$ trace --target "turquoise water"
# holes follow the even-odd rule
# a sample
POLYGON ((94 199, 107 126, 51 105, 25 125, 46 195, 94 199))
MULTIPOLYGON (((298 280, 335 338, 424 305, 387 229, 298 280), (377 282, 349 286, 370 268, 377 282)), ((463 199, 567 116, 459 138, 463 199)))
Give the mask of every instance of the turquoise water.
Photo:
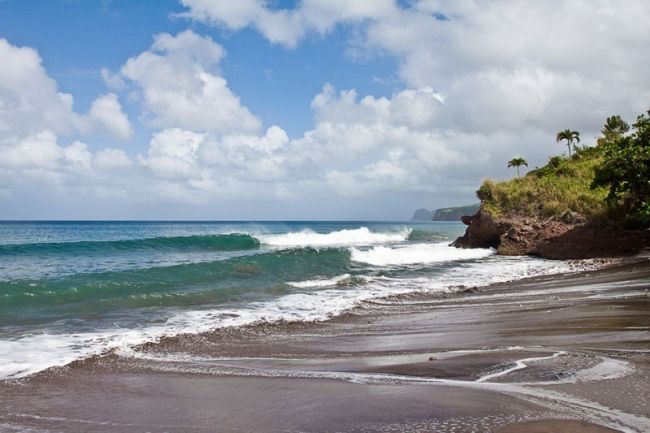
POLYGON ((0 226, 0 361, 0 376, 20 376, 115 347, 124 347, 181 332, 198 332, 225 326, 238 326, 262 320, 322 320, 342 312, 369 298, 413 291, 444 291, 460 284, 486 284, 508 277, 521 277, 553 267, 540 260, 496 258, 491 250, 458 250, 447 245, 465 230, 463 224, 446 222, 387 223, 379 222, 2 222, 0 226))

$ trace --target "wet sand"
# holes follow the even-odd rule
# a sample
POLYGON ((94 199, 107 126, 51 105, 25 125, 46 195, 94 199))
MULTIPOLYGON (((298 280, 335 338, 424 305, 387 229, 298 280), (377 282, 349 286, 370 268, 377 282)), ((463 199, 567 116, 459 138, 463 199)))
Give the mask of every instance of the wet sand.
POLYGON ((259 431, 282 432, 519 432, 650 432, 650 262, 647 258, 606 269, 510 282, 455 295, 414 295, 390 297, 363 304, 349 314, 324 322, 307 324, 285 323, 222 330, 200 335, 186 335, 49 370, 21 380, 0 382, 0 432, 210 432, 215 431, 254 432, 259 431))

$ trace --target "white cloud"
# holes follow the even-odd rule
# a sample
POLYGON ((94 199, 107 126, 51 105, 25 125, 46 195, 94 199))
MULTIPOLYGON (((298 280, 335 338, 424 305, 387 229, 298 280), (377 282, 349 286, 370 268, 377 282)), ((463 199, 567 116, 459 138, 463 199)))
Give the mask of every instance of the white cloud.
POLYGON ((445 96, 447 117, 443 124, 462 129, 489 132, 497 130, 513 131, 533 126, 551 131, 566 127, 594 131, 608 114, 617 113, 630 117, 643 110, 650 98, 650 58, 644 54, 650 29, 646 24, 650 19, 650 3, 643 1, 627 1, 613 8, 609 1, 555 1, 548 3, 497 1, 482 3, 471 1, 420 1, 409 9, 403 9, 387 19, 374 20, 367 28, 365 44, 391 53, 400 59, 400 73, 407 85, 417 88, 428 86, 445 96), (444 14, 449 19, 440 21, 432 13, 444 14))
POLYGON ((295 154, 301 154, 290 146, 290 141, 285 131, 274 124, 261 136, 256 135, 234 134, 218 138, 214 137, 207 142, 201 153, 202 161, 221 176, 223 183, 228 178, 236 179, 241 184, 269 181, 280 182, 298 178, 300 174, 293 169, 301 163, 296 163, 295 154))
POLYGON ((480 3, 473 0, 420 0, 401 6, 390 0, 359 2, 305 0, 292 9, 273 9, 264 1, 237 2, 237 6, 228 1, 180 0, 187 8, 186 16, 232 29, 248 26, 255 28, 270 41, 293 46, 312 31, 323 33, 330 31, 339 23, 357 26, 361 37, 349 42, 368 52, 379 50, 396 56, 400 64, 400 74, 408 89, 431 88, 444 97, 446 102, 445 115, 436 119, 439 127, 489 132, 534 126, 553 130, 569 126, 594 131, 605 116, 615 113, 630 117, 644 110, 650 97, 650 58, 647 54, 647 41, 650 37, 650 3, 642 0, 632 0, 613 6, 606 0, 586 1, 556 0, 550 3, 501 0, 480 3), (267 17, 293 17, 286 24, 286 35, 279 37, 263 23, 267 17))
POLYGON ((104 148, 95 153, 94 160, 94 165, 101 170, 122 169, 129 168, 133 165, 130 159, 122 149, 110 148, 104 148))
POLYGON ((201 36, 191 31, 186 31, 174 36, 165 33, 157 35, 151 48, 126 62, 121 71, 122 76, 137 84, 142 93, 145 118, 154 126, 165 128, 174 128, 221 133, 239 132, 254 133, 260 128, 260 123, 230 90, 225 79, 219 74, 218 65, 224 54, 222 47, 207 37, 201 36))
POLYGON ((155 176, 166 178, 193 178, 199 174, 196 169, 198 165, 198 149, 205 139, 205 134, 201 134, 176 128, 164 130, 155 134, 151 141, 147 156, 140 156, 139 159, 142 164, 150 169, 155 176))
POLYGON ((121 104, 119 103, 117 95, 111 93, 101 96, 94 100, 90 108, 89 117, 95 121, 108 131, 112 135, 116 138, 123 140, 130 138, 133 132, 130 122, 122 110, 121 104))
POLYGON ((440 181, 466 189, 475 188, 483 173, 507 173, 503 162, 516 153, 526 156, 531 164, 542 164, 548 155, 561 151, 553 141, 554 131, 569 127, 580 130, 588 143, 597 132, 605 116, 618 113, 629 119, 646 110, 650 95, 650 60, 646 46, 650 36, 650 2, 631 0, 615 6, 605 0, 589 1, 556 0, 549 3, 501 1, 481 2, 470 0, 424 0, 400 4, 392 0, 361 2, 306 0, 291 8, 272 8, 267 1, 231 1, 181 0, 190 18, 234 30, 251 26, 271 42, 293 47, 310 34, 326 34, 340 24, 355 27, 354 38, 349 41, 355 51, 372 55, 378 51, 392 55, 398 60, 399 73, 405 88, 389 97, 360 96, 353 90, 338 92, 329 84, 312 101, 316 122, 313 129, 288 145, 300 167, 319 167, 316 173, 305 170, 314 179, 320 179, 343 195, 393 189, 414 190, 440 181), (283 23, 281 31, 269 23, 283 23))
POLYGON ((65 150, 58 145, 56 135, 49 131, 44 131, 39 133, 29 136, 17 142, 9 141, 0 144, 0 165, 7 169, 29 170, 29 169, 52 170, 57 169, 61 160, 65 154, 65 150))
MULTIPOLYGON (((93 101, 88 114, 80 114, 74 110, 72 95, 59 91, 56 81, 48 75, 36 50, 32 48, 14 46, 4 39, 0 39, 0 137, 0 176, 4 185, 10 188, 14 185, 34 182, 38 189, 48 190, 52 188, 63 194, 67 189, 92 188, 99 186, 98 182, 105 181, 96 177, 94 153, 79 138, 106 134, 121 139, 131 137, 132 129, 115 93, 100 96, 93 101)), ((107 167, 106 162, 110 152, 99 151, 101 165, 107 167)), ((123 154, 121 165, 128 158, 123 154)))
POLYGON ((349 23, 358 22, 390 14, 395 9, 392 0, 374 0, 358 2, 342 0, 304 0, 296 9, 270 9, 264 0, 246 0, 234 2, 226 0, 181 0, 181 3, 190 10, 180 15, 197 20, 222 26, 232 30, 239 30, 245 27, 253 27, 260 31, 270 42, 294 48, 302 38, 311 33, 323 34, 331 30, 339 22, 349 23))
POLYGON ((41 59, 37 51, 29 47, 16 47, 4 39, 0 39, 0 78, 0 132, 3 136, 18 139, 47 130, 54 134, 91 133, 96 131, 98 126, 121 138, 127 138, 131 131, 130 123, 122 110, 116 95, 110 94, 99 97, 93 102, 90 112, 86 115, 75 112, 73 106, 74 99, 70 94, 59 91, 57 84, 47 73, 43 67, 41 59))
POLYGON ((48 76, 41 64, 41 59, 36 50, 28 47, 16 47, 4 39, 0 39, 0 112, 0 132, 5 136, 24 136, 37 133, 44 129, 57 133, 66 132, 83 128, 83 119, 73 111, 73 100, 72 95, 58 91, 56 82, 48 76))
POLYGON ((117 91, 121 91, 126 88, 126 84, 123 78, 118 74, 112 72, 106 68, 102 68, 100 71, 100 74, 104 82, 109 88, 117 91))
POLYGON ((71 166, 79 170, 90 172, 92 171, 92 159, 93 157, 86 144, 79 141, 75 141, 69 146, 63 149, 66 162, 70 162, 71 166))
POLYGON ((0 42, 0 76, 0 176, 10 180, 10 173, 52 173, 59 183, 83 185, 98 194, 162 202, 220 203, 224 200, 255 203, 263 196, 269 200, 308 201, 315 207, 374 200, 378 202, 408 194, 471 198, 483 175, 509 175, 505 161, 519 154, 533 167, 564 148, 554 142, 554 131, 568 127, 580 130, 588 143, 607 115, 618 113, 629 119, 646 109, 650 96, 650 59, 646 47, 650 34, 650 3, 633 0, 614 6, 603 0, 541 3, 498 0, 488 2, 439 0, 404 2, 390 1, 302 0, 289 10, 270 6, 276 3, 260 0, 181 0, 188 10, 182 15, 234 31, 252 27, 272 43, 291 48, 312 35, 323 37, 340 25, 352 29, 351 48, 366 55, 389 54, 397 60, 402 89, 383 97, 361 94, 354 89, 339 91, 329 84, 311 101, 315 125, 299 137, 289 138, 280 124, 263 131, 261 123, 230 88, 220 69, 225 53, 219 44, 192 31, 156 35, 151 48, 127 60, 116 74, 104 69, 101 75, 109 88, 141 105, 144 123, 154 129, 148 149, 133 162, 123 149, 111 148, 93 151, 77 138, 101 131, 123 140, 133 135, 131 125, 114 93, 97 97, 87 115, 74 112, 72 96, 62 92, 44 70, 37 51, 0 42))
POLYGON ((0 168, 14 174, 51 172, 52 174, 63 175, 73 172, 89 174, 93 174, 95 169, 123 168, 131 166, 130 160, 122 150, 108 148, 102 149, 93 154, 88 148, 87 144, 77 140, 66 146, 61 145, 56 135, 47 130, 28 136, 20 140, 0 140, 0 168))

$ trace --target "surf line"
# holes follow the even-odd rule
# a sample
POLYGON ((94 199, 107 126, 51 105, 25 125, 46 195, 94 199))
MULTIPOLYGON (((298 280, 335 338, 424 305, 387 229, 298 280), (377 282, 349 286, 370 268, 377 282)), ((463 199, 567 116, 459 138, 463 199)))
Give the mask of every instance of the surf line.
POLYGON ((512 372, 520 370, 529 366, 525 362, 532 362, 553 359, 558 357, 562 355, 566 355, 568 353, 564 351, 559 351, 550 356, 542 357, 534 357, 521 359, 516 361, 514 366, 494 373, 488 374, 479 378, 474 382, 480 383, 488 381, 492 379, 506 375, 512 372))

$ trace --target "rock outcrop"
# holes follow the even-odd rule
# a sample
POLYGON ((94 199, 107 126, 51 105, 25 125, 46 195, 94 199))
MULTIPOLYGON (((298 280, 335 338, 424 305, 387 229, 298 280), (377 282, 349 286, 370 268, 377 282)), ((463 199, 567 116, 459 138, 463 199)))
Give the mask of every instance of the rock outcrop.
POLYGON ((574 259, 612 257, 635 254, 645 247, 650 246, 650 231, 629 231, 610 225, 591 225, 580 215, 573 213, 566 213, 558 218, 543 219, 534 217, 516 215, 496 218, 482 208, 475 215, 462 217, 462 221, 468 226, 465 234, 451 244, 460 248, 495 248, 500 255, 532 255, 550 259, 574 259))
POLYGON ((452 245, 461 248, 497 248, 501 242, 501 238, 510 228, 510 221, 494 219, 490 214, 482 209, 479 209, 475 215, 471 216, 462 216, 461 221, 468 227, 464 236, 458 238, 452 245))

